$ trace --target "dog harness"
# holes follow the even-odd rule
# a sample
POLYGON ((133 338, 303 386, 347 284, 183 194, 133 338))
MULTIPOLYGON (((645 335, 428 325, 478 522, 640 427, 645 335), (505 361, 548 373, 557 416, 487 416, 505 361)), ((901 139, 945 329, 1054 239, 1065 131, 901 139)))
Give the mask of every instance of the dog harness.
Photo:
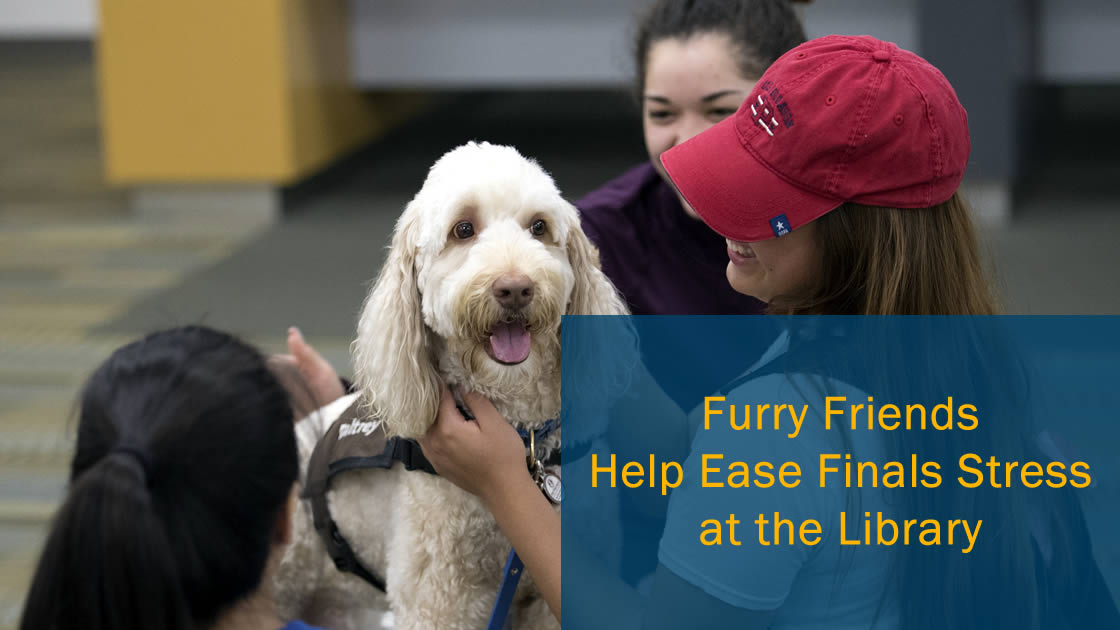
POLYGON ((387 437, 381 423, 375 420, 362 420, 356 400, 335 421, 317 443, 309 461, 302 497, 310 501, 315 529, 322 539, 333 562, 340 571, 352 573, 364 580, 380 591, 385 592, 385 581, 365 567, 339 529, 330 512, 327 496, 333 478, 340 473, 352 470, 381 468, 389 470, 398 460, 409 470, 418 470, 431 474, 436 474, 430 462, 424 457, 419 445, 413 440, 387 437))
MULTIPOLYGON (((364 420, 359 411, 359 402, 355 401, 342 412, 316 444, 309 461, 302 497, 310 501, 315 529, 325 545, 329 555, 338 570, 356 575, 381 592, 386 592, 385 581, 362 563, 338 527, 330 512, 327 495, 334 477, 343 472, 364 469, 388 469, 400 461, 407 470, 438 474, 424 455, 420 446, 415 440, 397 437, 389 438, 378 420, 364 420)), ((491 619, 499 628, 503 627, 523 566, 515 551, 511 551, 491 619)), ((551 419, 531 434, 523 429, 517 429, 526 444, 547 438, 558 426, 559 422, 551 419)), ((475 419, 468 409, 460 403, 460 411, 467 420, 475 419)), ((557 462, 559 451, 555 451, 548 463, 557 462)))

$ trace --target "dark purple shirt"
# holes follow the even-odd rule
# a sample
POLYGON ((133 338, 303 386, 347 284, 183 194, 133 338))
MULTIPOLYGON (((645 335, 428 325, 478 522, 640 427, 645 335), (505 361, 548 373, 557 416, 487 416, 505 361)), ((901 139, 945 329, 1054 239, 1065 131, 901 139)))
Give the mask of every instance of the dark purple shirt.
POLYGON ((605 184, 576 203, 580 211, 583 230, 600 251, 602 269, 624 296, 634 315, 753 314, 762 312, 765 304, 755 299, 735 292, 726 280, 727 250, 725 239, 685 212, 673 190, 647 162, 605 184))
MULTIPOLYGON (((633 168, 587 195, 575 205, 580 209, 583 229, 600 250, 602 269, 624 296, 635 315, 745 315, 761 313, 766 305, 755 299, 735 292, 726 280, 727 250, 725 239, 685 212, 672 188, 662 180, 649 162, 633 168)), ((750 366, 772 342, 772 338, 728 340, 737 346, 734 359, 724 363, 713 361, 704 345, 689 337, 697 329, 669 321, 645 321, 642 350, 652 365, 667 366, 676 362, 693 367, 684 378, 680 370, 652 374, 666 392, 686 411, 750 366)))

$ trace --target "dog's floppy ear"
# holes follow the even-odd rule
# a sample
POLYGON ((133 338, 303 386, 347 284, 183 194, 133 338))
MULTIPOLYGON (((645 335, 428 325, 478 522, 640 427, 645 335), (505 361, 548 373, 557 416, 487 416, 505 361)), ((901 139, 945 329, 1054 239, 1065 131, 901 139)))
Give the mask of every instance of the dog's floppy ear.
POLYGON ((423 319, 420 294, 416 276, 416 258, 419 211, 410 205, 398 222, 387 259, 364 304, 359 322, 357 337, 352 346, 355 371, 355 383, 361 392, 369 413, 382 421, 389 435, 417 438, 423 435, 434 421, 440 399, 440 381, 434 366, 428 331, 423 319))
POLYGON ((577 220, 570 227, 568 235, 567 250, 569 261, 575 276, 575 282, 566 312, 567 315, 628 315, 629 311, 615 287, 600 268, 598 251, 584 233, 577 220))

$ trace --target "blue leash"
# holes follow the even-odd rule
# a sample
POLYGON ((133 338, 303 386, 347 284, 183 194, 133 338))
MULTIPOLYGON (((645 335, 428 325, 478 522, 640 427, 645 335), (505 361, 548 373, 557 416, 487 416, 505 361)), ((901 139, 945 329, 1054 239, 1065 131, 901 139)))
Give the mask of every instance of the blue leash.
POLYGON ((522 574, 524 566, 516 551, 511 549, 506 563, 503 577, 489 621, 486 627, 487 630, 502 630, 506 627, 509 612, 515 592, 522 574))
MULTIPOLYGON (((505 565, 504 573, 486 630, 504 630, 509 621, 508 616, 517 587, 524 569, 524 565, 515 550, 511 549, 505 565)), ((550 419, 541 427, 536 430, 534 438, 542 440, 553 432, 559 423, 554 419, 550 419)), ((517 429, 524 440, 528 440, 529 436, 528 432, 523 429, 517 429)))

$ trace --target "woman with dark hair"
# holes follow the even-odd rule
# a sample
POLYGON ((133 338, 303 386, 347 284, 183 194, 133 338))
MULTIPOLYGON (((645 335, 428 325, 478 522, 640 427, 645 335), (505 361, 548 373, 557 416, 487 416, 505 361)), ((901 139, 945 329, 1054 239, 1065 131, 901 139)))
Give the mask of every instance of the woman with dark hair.
POLYGON ((722 278, 726 260, 721 238, 709 230, 671 186, 658 159, 663 152, 701 132, 734 113, 770 64, 785 52, 805 41, 805 34, 789 0, 661 0, 653 4, 638 21, 634 41, 634 97, 640 105, 644 140, 650 159, 600 187, 577 202, 584 230, 600 250, 602 269, 621 292, 635 315, 740 314, 762 311, 762 302, 733 291, 722 278))
MULTIPOLYGON (((634 70, 633 93, 640 110, 644 141, 650 161, 636 166, 577 201, 583 229, 599 250, 602 269, 617 287, 634 315, 715 315, 760 313, 765 305, 756 299, 733 291, 722 277, 726 262, 722 240, 706 226, 670 185, 658 156, 734 113, 768 66, 782 54, 806 40, 804 30, 789 0, 660 0, 652 4, 637 20, 632 46, 634 70)), ((645 352, 691 358, 698 368, 687 380, 653 375, 665 392, 684 410, 694 406, 701 396, 737 374, 737 366, 700 361, 692 340, 666 334, 658 345, 645 352)), ((766 346, 753 343, 739 348, 743 354, 760 355, 766 346)))
POLYGON ((55 518, 30 589, 20 627, 24 630, 125 630, 217 628, 260 629, 307 628, 297 621, 286 625, 274 610, 265 584, 269 565, 278 558, 291 534, 290 516, 299 469, 290 398, 259 352, 229 335, 199 326, 159 332, 117 350, 91 377, 82 392, 69 493, 55 518))

